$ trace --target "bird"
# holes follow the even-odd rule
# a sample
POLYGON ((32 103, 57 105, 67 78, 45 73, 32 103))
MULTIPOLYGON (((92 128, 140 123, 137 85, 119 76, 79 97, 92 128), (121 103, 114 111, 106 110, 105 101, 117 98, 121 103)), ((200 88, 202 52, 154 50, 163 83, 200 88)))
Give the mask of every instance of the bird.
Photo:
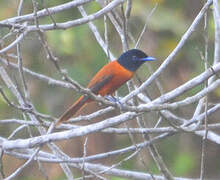
MULTIPOLYGON (((118 59, 110 62, 101 68, 91 80, 88 84, 87 88, 91 90, 94 94, 104 96, 113 95, 114 92, 121 86, 125 83, 132 78, 135 72, 144 62, 149 61, 154 61, 156 58, 149 56, 142 51, 138 49, 130 49, 122 54, 118 59)), ((60 125, 59 124, 68 120, 72 117, 86 104, 93 101, 92 100, 92 99, 85 95, 82 95, 82 96, 62 114, 56 123, 56 125, 60 125)))

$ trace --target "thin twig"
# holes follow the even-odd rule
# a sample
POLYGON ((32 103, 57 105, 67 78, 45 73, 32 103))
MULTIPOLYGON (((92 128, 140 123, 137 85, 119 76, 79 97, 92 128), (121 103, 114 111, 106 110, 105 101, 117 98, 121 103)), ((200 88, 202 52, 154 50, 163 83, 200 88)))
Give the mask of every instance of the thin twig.
POLYGON ((42 147, 38 147, 32 155, 21 167, 17 168, 17 170, 9 176, 4 179, 5 180, 10 180, 14 178, 19 174, 20 174, 22 170, 28 166, 34 159, 36 155, 37 155, 41 148, 42 147))
MULTIPOLYGON (((55 14, 72 8, 78 6, 88 3, 94 0, 74 0, 60 5, 49 8, 48 9, 48 10, 45 9, 41 10, 37 12, 37 18, 39 18, 43 17, 48 16, 48 11, 51 13, 49 14, 55 14)), ((35 19, 35 14, 33 13, 29 14, 28 14, 21 16, 19 16, 3 20, 4 21, 0 21, 0 24, 15 24, 26 21, 30 21, 35 19)))
POLYGON ((5 177, 3 165, 3 156, 4 152, 0 147, 0 179, 6 178, 5 177))
POLYGON ((147 28, 147 25, 151 16, 152 16, 156 9, 158 5, 158 3, 156 3, 154 7, 148 15, 147 15, 146 19, 145 24, 138 38, 134 48, 138 48, 140 41, 144 34, 147 28))
MULTIPOLYGON (((208 95, 207 95, 203 98, 205 98, 205 134, 202 141, 202 147, 201 160, 201 164, 200 179, 203 180, 205 175, 205 161, 207 148, 207 144, 208 126, 208 117, 207 113, 208 107, 208 95)), ((208 10, 205 14, 204 19, 204 33, 205 49, 204 48, 205 53, 204 58, 204 62, 205 70, 209 69, 208 68, 208 42, 209 40, 208 31, 209 33, 208 29, 209 23, 208 18, 208 10)), ((203 88, 208 88, 208 80, 205 81, 205 87, 203 88)))
MULTIPOLYGON (((98 29, 93 22, 88 22, 88 25, 90 29, 93 33, 96 39, 100 46, 104 51, 107 56, 108 57, 112 60, 113 60, 117 59, 115 57, 109 50, 108 42, 104 42, 104 41, 101 36, 98 30, 98 29)), ((87 17, 87 14, 83 7, 84 6, 79 6, 78 8, 83 17, 87 17)), ((103 16, 106 17, 106 16, 107 15, 103 16)))
POLYGON ((146 81, 137 89, 133 91, 123 98, 122 102, 129 100, 129 99, 138 94, 142 91, 154 81, 164 70, 173 60, 176 55, 181 49, 184 45, 199 23, 207 10, 212 3, 212 0, 208 0, 206 4, 203 7, 191 25, 187 30, 175 48, 164 61, 161 65, 147 81, 146 81))

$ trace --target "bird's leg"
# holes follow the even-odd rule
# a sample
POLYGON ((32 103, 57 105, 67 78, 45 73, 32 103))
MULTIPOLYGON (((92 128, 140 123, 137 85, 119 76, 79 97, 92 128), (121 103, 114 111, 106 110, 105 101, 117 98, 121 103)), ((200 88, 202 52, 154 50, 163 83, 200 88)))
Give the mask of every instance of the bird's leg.
POLYGON ((106 95, 105 98, 106 99, 111 102, 118 103, 120 103, 120 99, 115 97, 111 95, 106 95))
POLYGON ((123 105, 120 101, 120 98, 116 98, 115 96, 111 95, 106 95, 105 98, 106 99, 111 102, 117 103, 118 104, 120 109, 123 110, 123 105))

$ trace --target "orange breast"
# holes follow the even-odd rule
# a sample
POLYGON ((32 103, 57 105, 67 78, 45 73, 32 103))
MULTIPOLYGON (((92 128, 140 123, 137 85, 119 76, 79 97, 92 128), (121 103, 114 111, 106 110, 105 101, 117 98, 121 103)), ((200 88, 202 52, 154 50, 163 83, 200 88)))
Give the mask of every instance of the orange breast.
POLYGON ((126 82, 131 79, 134 73, 126 69, 122 66, 116 61, 112 61, 106 65, 93 77, 88 86, 88 88, 89 88, 95 84, 102 82, 103 78, 110 76, 112 76, 112 78, 99 90, 97 94, 99 94, 102 96, 108 95, 114 93, 115 89, 116 90, 122 85, 126 82))

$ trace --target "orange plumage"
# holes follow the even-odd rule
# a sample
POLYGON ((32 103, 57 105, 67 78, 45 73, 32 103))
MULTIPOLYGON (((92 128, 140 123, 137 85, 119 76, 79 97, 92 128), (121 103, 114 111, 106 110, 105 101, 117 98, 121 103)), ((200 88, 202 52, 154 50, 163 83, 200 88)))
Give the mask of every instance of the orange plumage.
MULTIPOLYGON (((87 87, 88 88, 95 94, 98 94, 102 96, 111 95, 122 85, 126 82, 131 79, 134 73, 140 66, 142 64, 146 61, 151 61, 155 59, 155 58, 147 56, 146 54, 139 50, 135 49, 126 52, 122 54, 118 60, 109 63, 99 70, 97 74, 92 78, 87 87)), ((90 100, 87 96, 81 96, 73 105, 66 110, 62 116, 61 116, 56 124, 58 124, 64 121, 66 121, 70 118, 80 109, 87 103, 91 102, 91 98, 90 100)))

